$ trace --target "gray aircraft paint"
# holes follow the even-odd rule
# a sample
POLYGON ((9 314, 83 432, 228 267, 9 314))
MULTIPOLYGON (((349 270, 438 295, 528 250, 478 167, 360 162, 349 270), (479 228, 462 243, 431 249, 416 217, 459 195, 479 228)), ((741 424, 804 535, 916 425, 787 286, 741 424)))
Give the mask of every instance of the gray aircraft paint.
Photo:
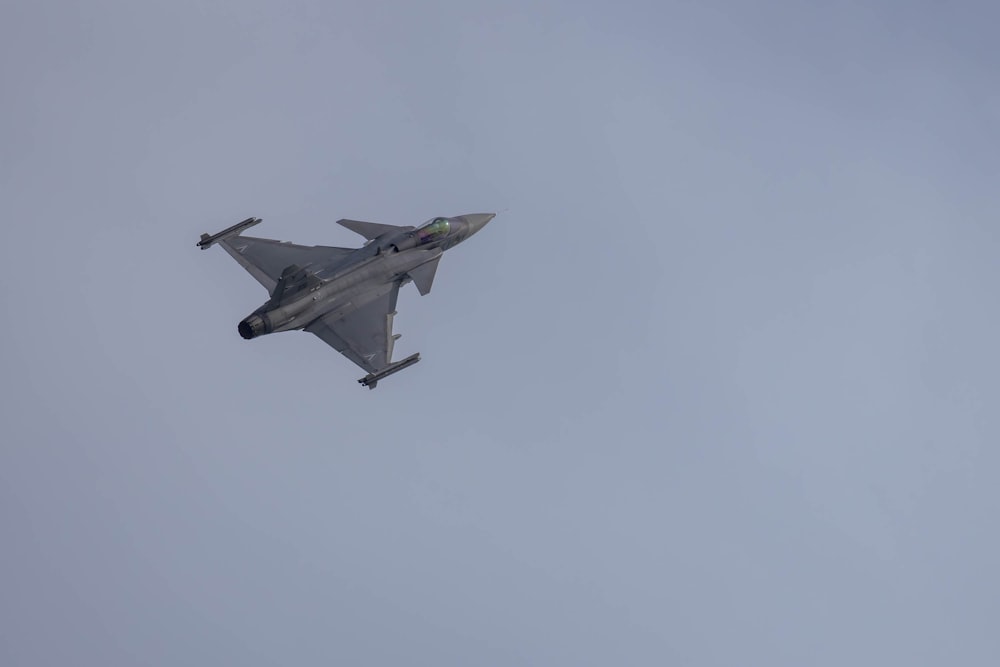
POLYGON ((393 345, 400 336, 392 331, 397 293, 401 286, 412 281, 422 296, 430 292, 439 260, 444 251, 468 239, 495 217, 493 212, 434 218, 419 227, 390 225, 345 219, 337 223, 364 236, 369 241, 359 249, 318 246, 302 246, 270 239, 242 236, 243 231, 261 222, 259 218, 249 218, 213 235, 203 234, 197 246, 206 249, 218 243, 270 292, 271 298, 238 324, 239 335, 248 340, 272 333, 304 329, 316 335, 369 373, 358 382, 372 390, 381 379, 420 361, 419 352, 397 362, 392 361, 393 345))

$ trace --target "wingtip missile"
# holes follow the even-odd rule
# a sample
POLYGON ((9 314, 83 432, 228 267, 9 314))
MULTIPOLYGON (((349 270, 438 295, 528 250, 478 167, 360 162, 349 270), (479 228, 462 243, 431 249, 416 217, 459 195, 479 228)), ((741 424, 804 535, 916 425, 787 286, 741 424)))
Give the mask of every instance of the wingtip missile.
POLYGON ((260 218, 250 217, 218 233, 212 235, 206 234, 202 234, 199 241, 196 245, 204 250, 210 247, 217 242, 238 234, 251 227, 263 221, 260 218))
POLYGON ((418 352, 402 360, 390 364, 385 368, 374 373, 373 372, 362 378, 357 381, 363 386, 373 389, 377 386, 378 381, 411 366, 420 361, 420 353, 418 352))

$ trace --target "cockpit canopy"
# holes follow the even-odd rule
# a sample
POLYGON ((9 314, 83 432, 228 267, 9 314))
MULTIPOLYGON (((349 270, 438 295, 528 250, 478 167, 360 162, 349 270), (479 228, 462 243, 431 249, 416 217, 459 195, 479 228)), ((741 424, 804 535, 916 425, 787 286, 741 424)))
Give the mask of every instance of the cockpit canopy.
POLYGON ((429 242, 447 236, 451 228, 448 218, 441 217, 437 217, 426 223, 416 230, 421 243, 429 242))

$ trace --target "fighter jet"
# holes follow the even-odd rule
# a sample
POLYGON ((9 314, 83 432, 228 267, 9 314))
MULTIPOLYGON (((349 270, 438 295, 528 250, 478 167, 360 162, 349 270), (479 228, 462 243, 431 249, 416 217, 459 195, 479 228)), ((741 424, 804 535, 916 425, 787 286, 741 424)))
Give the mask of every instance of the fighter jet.
POLYGON ((300 330, 311 332, 368 373, 357 382, 373 390, 379 381, 420 361, 420 353, 392 362, 393 346, 400 335, 392 332, 399 288, 412 281, 421 295, 429 293, 443 252, 474 235, 496 216, 493 212, 434 218, 420 226, 399 226, 346 219, 337 220, 338 224, 365 237, 367 243, 356 249, 325 246, 304 246, 276 240, 243 236, 242 232, 263 220, 251 217, 216 234, 203 234, 196 246, 206 249, 217 243, 269 292, 271 298, 238 324, 238 332, 245 340, 283 331, 300 330))

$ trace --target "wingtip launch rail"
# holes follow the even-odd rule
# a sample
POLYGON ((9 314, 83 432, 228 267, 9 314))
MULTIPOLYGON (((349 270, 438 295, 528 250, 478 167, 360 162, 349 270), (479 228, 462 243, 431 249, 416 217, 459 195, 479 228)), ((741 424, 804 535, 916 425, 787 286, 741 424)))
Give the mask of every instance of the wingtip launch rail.
POLYGON ((238 235, 247 229, 262 222, 261 218, 250 217, 218 233, 211 235, 206 233, 202 234, 197 246, 204 250, 216 243, 232 236, 238 235))
POLYGON ((370 373, 363 378, 357 381, 363 386, 373 389, 377 386, 378 381, 413 365, 420 361, 420 353, 418 352, 402 360, 392 363, 383 369, 373 373, 370 373))

